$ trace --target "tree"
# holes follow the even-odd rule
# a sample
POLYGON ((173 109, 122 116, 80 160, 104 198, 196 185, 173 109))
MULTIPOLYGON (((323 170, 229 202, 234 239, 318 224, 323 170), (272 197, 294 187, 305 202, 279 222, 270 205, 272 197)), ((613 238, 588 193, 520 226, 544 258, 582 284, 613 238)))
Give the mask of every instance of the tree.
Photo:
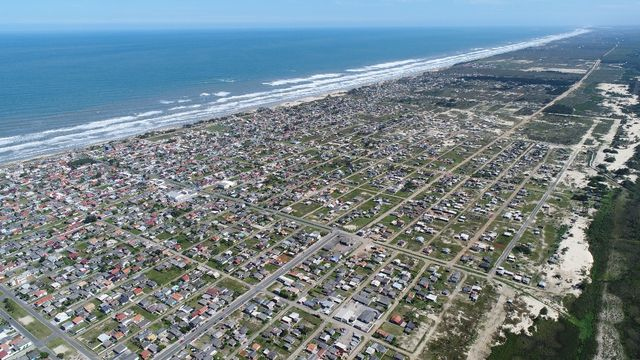
POLYGON ((85 218, 83 222, 86 224, 93 223, 97 221, 97 217, 95 215, 91 214, 86 217, 85 218))
POLYGON ((545 316, 548 314, 548 310, 547 307, 543 307, 540 312, 540 315, 545 316))

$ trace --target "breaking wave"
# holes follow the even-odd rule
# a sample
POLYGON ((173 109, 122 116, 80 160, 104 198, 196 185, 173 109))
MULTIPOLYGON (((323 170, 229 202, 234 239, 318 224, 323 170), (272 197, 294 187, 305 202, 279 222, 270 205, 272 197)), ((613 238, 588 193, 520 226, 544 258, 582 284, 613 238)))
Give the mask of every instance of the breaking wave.
POLYGON ((311 82, 315 80, 340 77, 343 74, 335 73, 331 73, 329 74, 319 74, 308 77, 301 78, 297 78, 278 80, 270 82, 264 82, 263 85, 274 86, 274 87, 279 86, 285 85, 302 83, 311 82))
MULTIPOLYGON (((183 98, 175 101, 163 100, 162 105, 181 104, 164 111, 151 111, 134 115, 117 117, 75 126, 45 131, 31 134, 0 138, 0 161, 3 162, 34 157, 53 152, 100 142, 118 139, 143 133, 150 130, 178 126, 261 106, 268 106, 347 89, 448 67, 460 63, 479 59, 540 45, 586 33, 588 30, 579 29, 574 31, 491 48, 475 49, 468 52, 436 59, 410 59, 366 66, 360 68, 348 69, 342 73, 320 74, 307 77, 277 80, 264 84, 275 89, 231 96, 229 92, 222 91, 212 94, 219 99, 205 103, 187 106, 191 99, 183 98)), ((235 81, 230 79, 219 79, 222 83, 235 81)))

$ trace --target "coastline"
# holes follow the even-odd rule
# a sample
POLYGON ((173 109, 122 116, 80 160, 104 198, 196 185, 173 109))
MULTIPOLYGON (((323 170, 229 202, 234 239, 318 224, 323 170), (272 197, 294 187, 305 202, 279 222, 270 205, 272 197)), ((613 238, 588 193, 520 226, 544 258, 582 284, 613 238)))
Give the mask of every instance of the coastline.
POLYGON ((286 349, 275 342, 254 345, 271 326, 294 326, 314 316, 320 320, 303 324, 310 334, 326 334, 328 319, 349 330, 338 338, 312 337, 319 347, 338 350, 351 357, 400 354, 408 360, 432 358, 506 359, 526 352, 537 358, 586 358, 593 354, 635 354, 639 348, 625 349, 632 324, 624 306, 637 294, 627 289, 631 264, 640 261, 626 233, 640 233, 632 220, 640 217, 637 176, 639 169, 632 161, 625 176, 595 165, 622 163, 623 149, 640 140, 640 120, 627 93, 637 92, 635 78, 627 88, 619 75, 629 73, 637 43, 606 57, 630 36, 595 29, 593 33, 540 46, 356 87, 234 111, 227 115, 152 129, 119 139, 108 139, 0 165, 3 190, 0 233, 6 254, 4 294, 37 298, 17 304, 47 325, 52 317, 85 318, 79 327, 54 326, 50 329, 93 357, 142 356, 165 360, 174 357, 210 357, 213 352, 229 357, 261 350, 284 357, 297 357, 314 341, 294 338, 286 349), (335 347, 353 340, 350 330, 372 337, 384 352, 362 340, 345 350, 335 347), (241 342, 227 344, 247 323, 252 329, 241 342), (107 306, 118 316, 94 321, 107 306), (308 246, 322 242, 323 249, 310 254, 308 246), (119 323, 133 324, 121 337, 119 323), (134 293, 126 303, 115 295, 134 293), (340 293, 329 291, 344 279, 340 293), (273 303, 273 314, 259 303, 273 303), (372 315, 353 324, 367 310, 372 315), (540 74, 526 69, 553 69, 540 74), (158 297, 157 287, 170 289, 158 297), (629 61, 623 67, 610 59, 629 61), (371 303, 367 293, 381 297, 371 303))
MULTIPOLYGON (((440 58, 399 61, 386 64, 372 65, 357 69, 347 70, 344 77, 334 77, 312 81, 311 84, 297 84, 288 88, 273 90, 273 93, 254 93, 260 95, 252 99, 252 94, 244 94, 220 99, 216 101, 229 109, 208 115, 206 109, 200 114, 200 110, 166 115, 159 117, 178 118, 182 116, 183 120, 123 134, 55 148, 22 156, 18 155, 0 161, 0 168, 23 162, 46 158, 63 154, 69 154, 116 141, 122 141, 152 133, 183 129, 214 121, 228 116, 249 113, 260 108, 290 107, 321 100, 330 95, 345 94, 350 90, 410 77, 432 71, 439 71, 460 64, 538 46, 588 33, 589 29, 578 29, 571 31, 492 48, 474 49, 464 53, 440 58), (297 93, 277 99, 268 99, 284 93, 290 90, 297 93), (259 98, 265 99, 264 103, 256 103, 259 98)), ((34 140, 32 147, 38 149, 45 140, 34 140)), ((78 126, 90 128, 94 122, 78 126)), ((31 145, 31 143, 19 143, 17 147, 31 145)), ((53 131, 55 132, 70 131, 65 128, 53 131)), ((78 137, 83 133, 64 135, 78 137)), ((6 148, 0 147, 0 153, 7 152, 6 148)), ((130 125, 128 120, 122 124, 130 125)), ((147 122, 152 119, 140 119, 147 122)), ((136 120, 130 122, 135 126, 136 120)), ((315 75, 308 78, 318 77, 315 75)))
POLYGON ((11 160, 4 162, 0 162, 0 169, 12 166, 17 164, 46 159, 51 157, 63 155, 69 155, 103 145, 116 142, 120 142, 139 137, 143 137, 157 133, 159 135, 170 132, 185 131, 189 130, 195 126, 202 126, 209 124, 226 117, 253 113, 261 108, 277 109, 283 107, 292 107, 323 100, 328 97, 333 96, 343 96, 347 94, 348 90, 337 90, 326 94, 289 101, 268 106, 259 106, 244 109, 224 115, 213 118, 180 125, 171 125, 160 128, 150 129, 141 133, 120 138, 101 141, 69 148, 56 150, 49 153, 37 155, 29 158, 11 160))

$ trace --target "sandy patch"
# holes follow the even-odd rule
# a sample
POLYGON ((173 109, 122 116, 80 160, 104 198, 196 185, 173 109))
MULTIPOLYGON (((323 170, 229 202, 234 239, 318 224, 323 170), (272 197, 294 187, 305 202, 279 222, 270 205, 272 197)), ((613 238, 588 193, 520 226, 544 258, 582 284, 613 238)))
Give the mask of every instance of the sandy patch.
POLYGON ((583 171, 571 170, 567 170, 564 175, 563 179, 563 183, 574 188, 580 189, 586 187, 589 181, 588 178, 590 176, 595 175, 595 171, 590 169, 586 169, 583 171))
POLYGON ((586 74, 588 70, 576 68, 552 68, 536 67, 532 67, 530 68, 525 69, 522 71, 531 72, 556 72, 560 73, 577 74, 586 74))
POLYGON ((627 138, 631 140, 632 142, 636 142, 640 141, 640 119, 636 117, 632 117, 627 123, 625 126, 625 130, 627 138))
POLYGON ((357 230, 357 226, 355 225, 346 225, 342 227, 347 231, 351 231, 352 232, 356 230, 357 230))
POLYGON ((611 110, 613 114, 622 117, 628 116, 623 111, 624 107, 632 106, 639 103, 638 96, 629 93, 627 84, 598 83, 597 88, 601 93, 604 98, 603 105, 611 110))
MULTIPOLYGON (((612 128, 612 132, 615 128, 616 132, 620 126, 623 126, 622 130, 624 139, 629 143, 625 146, 616 149, 616 154, 606 154, 599 150, 594 165, 601 164, 605 164, 610 171, 614 171, 621 168, 625 167, 625 163, 634 155, 635 148, 640 145, 640 120, 634 115, 625 113, 624 110, 631 106, 639 104, 640 100, 638 96, 630 93, 626 84, 601 83, 596 86, 604 98, 603 106, 611 110, 612 114, 624 119, 626 123, 621 125, 621 121, 617 119, 612 128), (610 163, 603 161, 609 155, 616 160, 610 163)), ((602 151, 605 144, 610 144, 613 138, 609 133, 603 141, 602 151)))
POLYGON ((403 345, 401 348, 408 349, 416 349, 419 345, 420 342, 427 333, 430 328, 434 326, 434 321, 429 321, 431 314, 426 314, 422 311, 419 311, 420 315, 423 317, 417 329, 412 332, 411 336, 402 337, 402 341, 403 345))
POLYGON ((24 326, 25 326, 29 325, 35 321, 35 319, 31 316, 25 316, 23 317, 18 319, 19 322, 24 326))
POLYGON ((457 143, 458 142, 452 139, 446 139, 442 144, 443 147, 445 148, 449 148, 455 146, 457 143))
POLYGON ((69 350, 66 346, 61 344, 52 349, 54 353, 59 354, 63 354, 68 352, 69 350))
POLYGON ((597 335, 598 346, 597 353, 594 359, 601 360, 608 360, 621 359, 625 358, 623 349, 619 333, 614 326, 624 320, 624 314, 622 308, 622 301, 614 295, 608 292, 605 287, 603 294, 603 309, 599 316, 597 335))
POLYGON ((604 135, 601 139, 601 145, 598 149, 593 162, 592 166, 596 166, 600 164, 606 164, 605 159, 609 154, 605 153, 604 150, 610 147, 613 140, 617 131, 621 124, 621 119, 614 119, 614 122, 610 128, 608 133, 604 135))
POLYGON ((505 324, 502 328, 502 332, 510 332, 515 334, 519 334, 523 332, 528 336, 533 335, 529 332, 529 328, 533 325, 533 320, 539 316, 542 316, 546 319, 558 320, 559 313, 533 297, 525 295, 522 295, 513 301, 514 306, 519 306, 522 311, 513 311, 510 317, 509 324, 505 324), (543 308, 547 308, 547 314, 545 315, 540 315, 543 308))
POLYGON ((631 105, 637 104, 637 97, 629 93, 627 84, 604 83, 600 83, 597 85, 597 89, 606 92, 612 93, 619 96, 633 99, 631 105))
POLYGON ((513 296, 513 289, 505 287, 503 287, 496 303, 483 321, 477 336, 468 353, 467 359, 485 359, 490 355, 495 336, 499 331, 505 320, 507 315, 505 305, 509 297, 513 296))
POLYGON ((625 167, 626 162, 630 160, 633 156, 635 152, 635 148, 640 145, 640 141, 629 145, 624 148, 620 149, 615 149, 619 152, 616 154, 612 154, 615 158, 614 162, 608 164, 607 168, 611 171, 614 171, 621 168, 625 167))
POLYGON ((543 269, 543 277, 550 292, 563 295, 570 293, 578 296, 581 292, 577 287, 581 282, 589 278, 589 272, 593 263, 593 257, 589 250, 585 232, 588 226, 589 221, 586 217, 574 216, 572 220, 565 220, 564 224, 571 226, 568 232, 562 240, 557 253, 559 257, 557 264, 546 264, 543 269))

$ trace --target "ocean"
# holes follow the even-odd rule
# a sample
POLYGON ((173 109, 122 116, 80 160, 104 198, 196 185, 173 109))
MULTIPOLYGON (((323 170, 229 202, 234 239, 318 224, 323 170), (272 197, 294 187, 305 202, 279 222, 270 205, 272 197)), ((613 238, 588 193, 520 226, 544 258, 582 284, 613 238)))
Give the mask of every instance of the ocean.
POLYGON ((0 33, 0 163, 37 156, 71 148, 143 133, 149 130, 177 126, 260 106, 267 106, 386 80, 539 44, 578 34, 571 29, 543 28, 422 28, 418 29, 323 29, 160 31, 65 33, 0 33))

